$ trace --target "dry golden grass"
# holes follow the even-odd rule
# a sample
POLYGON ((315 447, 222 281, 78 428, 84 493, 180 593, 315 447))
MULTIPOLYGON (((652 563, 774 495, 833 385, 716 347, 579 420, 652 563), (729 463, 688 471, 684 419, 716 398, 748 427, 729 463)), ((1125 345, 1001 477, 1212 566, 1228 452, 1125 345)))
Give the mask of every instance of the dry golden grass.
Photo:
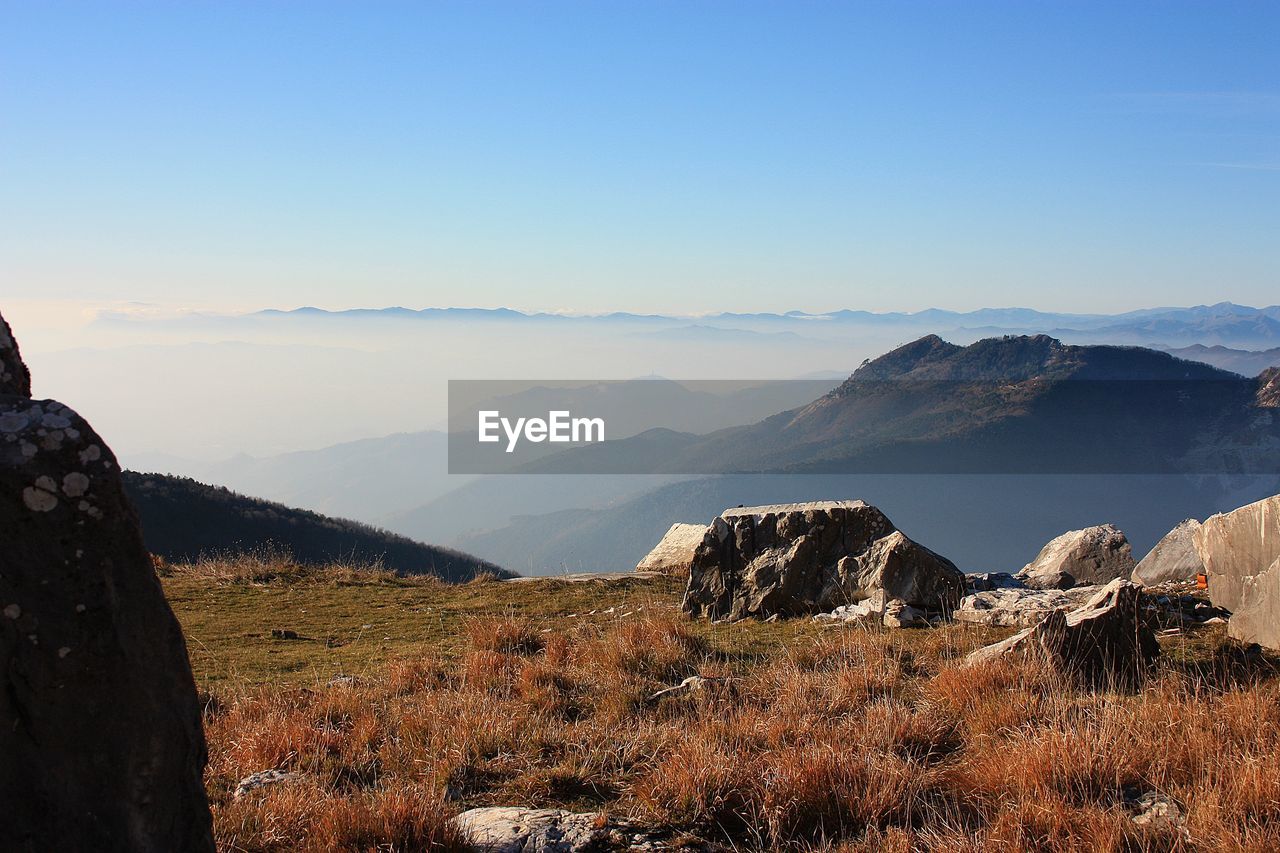
MULTIPOLYGON (((924 631, 820 630, 807 624, 714 626, 687 621, 674 612, 675 588, 541 583, 488 585, 486 606, 469 607, 475 589, 432 586, 435 608, 459 607, 449 642, 409 644, 368 665, 355 681, 258 683, 245 679, 208 680, 209 789, 222 850, 456 850, 449 816, 481 804, 548 806, 607 811, 668 832, 673 844, 699 849, 980 850, 1280 850, 1280 684, 1269 660, 1238 655, 1218 632, 1171 640, 1158 673, 1140 693, 1100 693, 1082 689, 1038 665, 1005 662, 965 670, 957 660, 992 635, 960 626, 924 631), (1149 790, 1168 795, 1187 811, 1185 832, 1133 824, 1129 802, 1149 790), (299 775, 234 800, 236 780, 271 767, 299 775), (692 674, 723 677, 700 690, 651 701, 651 694, 692 674), (633 603, 602 618, 581 616, 626 598, 633 603), (518 597, 540 601, 520 612, 518 597)), ((311 580, 292 585, 300 597, 333 595, 332 584, 311 580)), ((404 581, 349 588, 397 597, 404 581)))

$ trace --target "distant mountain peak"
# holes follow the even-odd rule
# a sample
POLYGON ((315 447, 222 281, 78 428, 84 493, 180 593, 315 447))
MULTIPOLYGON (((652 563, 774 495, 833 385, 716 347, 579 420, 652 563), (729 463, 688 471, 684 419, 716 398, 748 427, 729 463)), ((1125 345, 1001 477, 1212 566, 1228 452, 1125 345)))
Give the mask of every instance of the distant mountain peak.
POLYGON ((839 396, 852 392, 858 384, 870 381, 911 380, 930 381, 1020 382, 1035 379, 1072 379, 1117 380, 1146 379, 1150 380, 1221 379, 1237 378, 1233 374, 1202 363, 1185 361, 1163 352, 1137 347, 1098 345, 1068 345, 1046 334, 1003 336, 983 339, 964 347, 947 342, 937 335, 930 334, 896 349, 863 365, 833 394, 839 396))
POLYGON ((948 342, 935 334, 929 334, 895 349, 864 364, 853 375, 854 379, 867 380, 899 378, 916 370, 925 365, 937 363, 946 359, 963 348, 948 342))

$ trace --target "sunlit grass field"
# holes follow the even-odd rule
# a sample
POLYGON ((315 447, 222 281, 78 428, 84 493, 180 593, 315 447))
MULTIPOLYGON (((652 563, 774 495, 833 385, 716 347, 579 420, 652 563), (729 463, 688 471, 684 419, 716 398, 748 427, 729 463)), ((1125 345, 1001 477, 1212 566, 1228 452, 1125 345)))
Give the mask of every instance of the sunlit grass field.
POLYGON ((1280 688, 1271 659, 1242 654, 1216 627, 1162 639, 1166 654, 1147 687, 1133 694, 1093 693, 1034 661, 1009 660, 973 669, 959 665, 964 654, 1009 632, 958 625, 929 630, 825 628, 807 620, 712 625, 679 615, 680 582, 668 578, 444 584, 356 567, 298 568, 278 558, 246 557, 161 569, 163 583, 188 637, 193 667, 204 698, 210 760, 207 778, 220 848, 227 850, 376 850, 463 849, 449 819, 466 808, 481 805, 553 806, 620 816, 656 831, 669 849, 1012 850, 1273 850, 1280 847, 1280 688), (1134 802, 1152 792, 1178 804, 1185 821, 1137 825, 1134 802), (237 780, 267 768, 296 774, 288 780, 234 799, 237 780), (710 677, 703 689, 652 699, 653 694, 693 674, 710 677))

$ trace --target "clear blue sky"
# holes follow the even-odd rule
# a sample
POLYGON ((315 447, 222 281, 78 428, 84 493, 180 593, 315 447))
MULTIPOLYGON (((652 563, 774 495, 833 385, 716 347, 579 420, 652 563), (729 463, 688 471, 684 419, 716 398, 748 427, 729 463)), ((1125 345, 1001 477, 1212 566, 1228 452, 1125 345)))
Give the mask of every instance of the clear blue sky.
POLYGON ((680 311, 967 308, 998 304, 1099 311, 1227 299, 1254 304, 1280 303, 1280 3, 780 3, 712 2, 475 3, 283 2, 61 3, 4 1, 0 16, 0 292, 16 297, 214 303, 245 306, 507 305, 528 309, 680 311))

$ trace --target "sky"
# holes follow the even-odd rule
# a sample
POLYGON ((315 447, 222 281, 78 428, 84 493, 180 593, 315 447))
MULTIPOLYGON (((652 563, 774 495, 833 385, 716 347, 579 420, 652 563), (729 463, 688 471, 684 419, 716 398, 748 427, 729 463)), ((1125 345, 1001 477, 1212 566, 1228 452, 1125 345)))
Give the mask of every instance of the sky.
POLYGON ((248 310, 264 307, 508 306, 524 310, 661 312, 969 309, 1009 305, 1091 313, 1222 301, 1280 303, 1280 3, 1102 3, 564 2, 0 2, 0 297, 63 306, 128 303, 248 310))

